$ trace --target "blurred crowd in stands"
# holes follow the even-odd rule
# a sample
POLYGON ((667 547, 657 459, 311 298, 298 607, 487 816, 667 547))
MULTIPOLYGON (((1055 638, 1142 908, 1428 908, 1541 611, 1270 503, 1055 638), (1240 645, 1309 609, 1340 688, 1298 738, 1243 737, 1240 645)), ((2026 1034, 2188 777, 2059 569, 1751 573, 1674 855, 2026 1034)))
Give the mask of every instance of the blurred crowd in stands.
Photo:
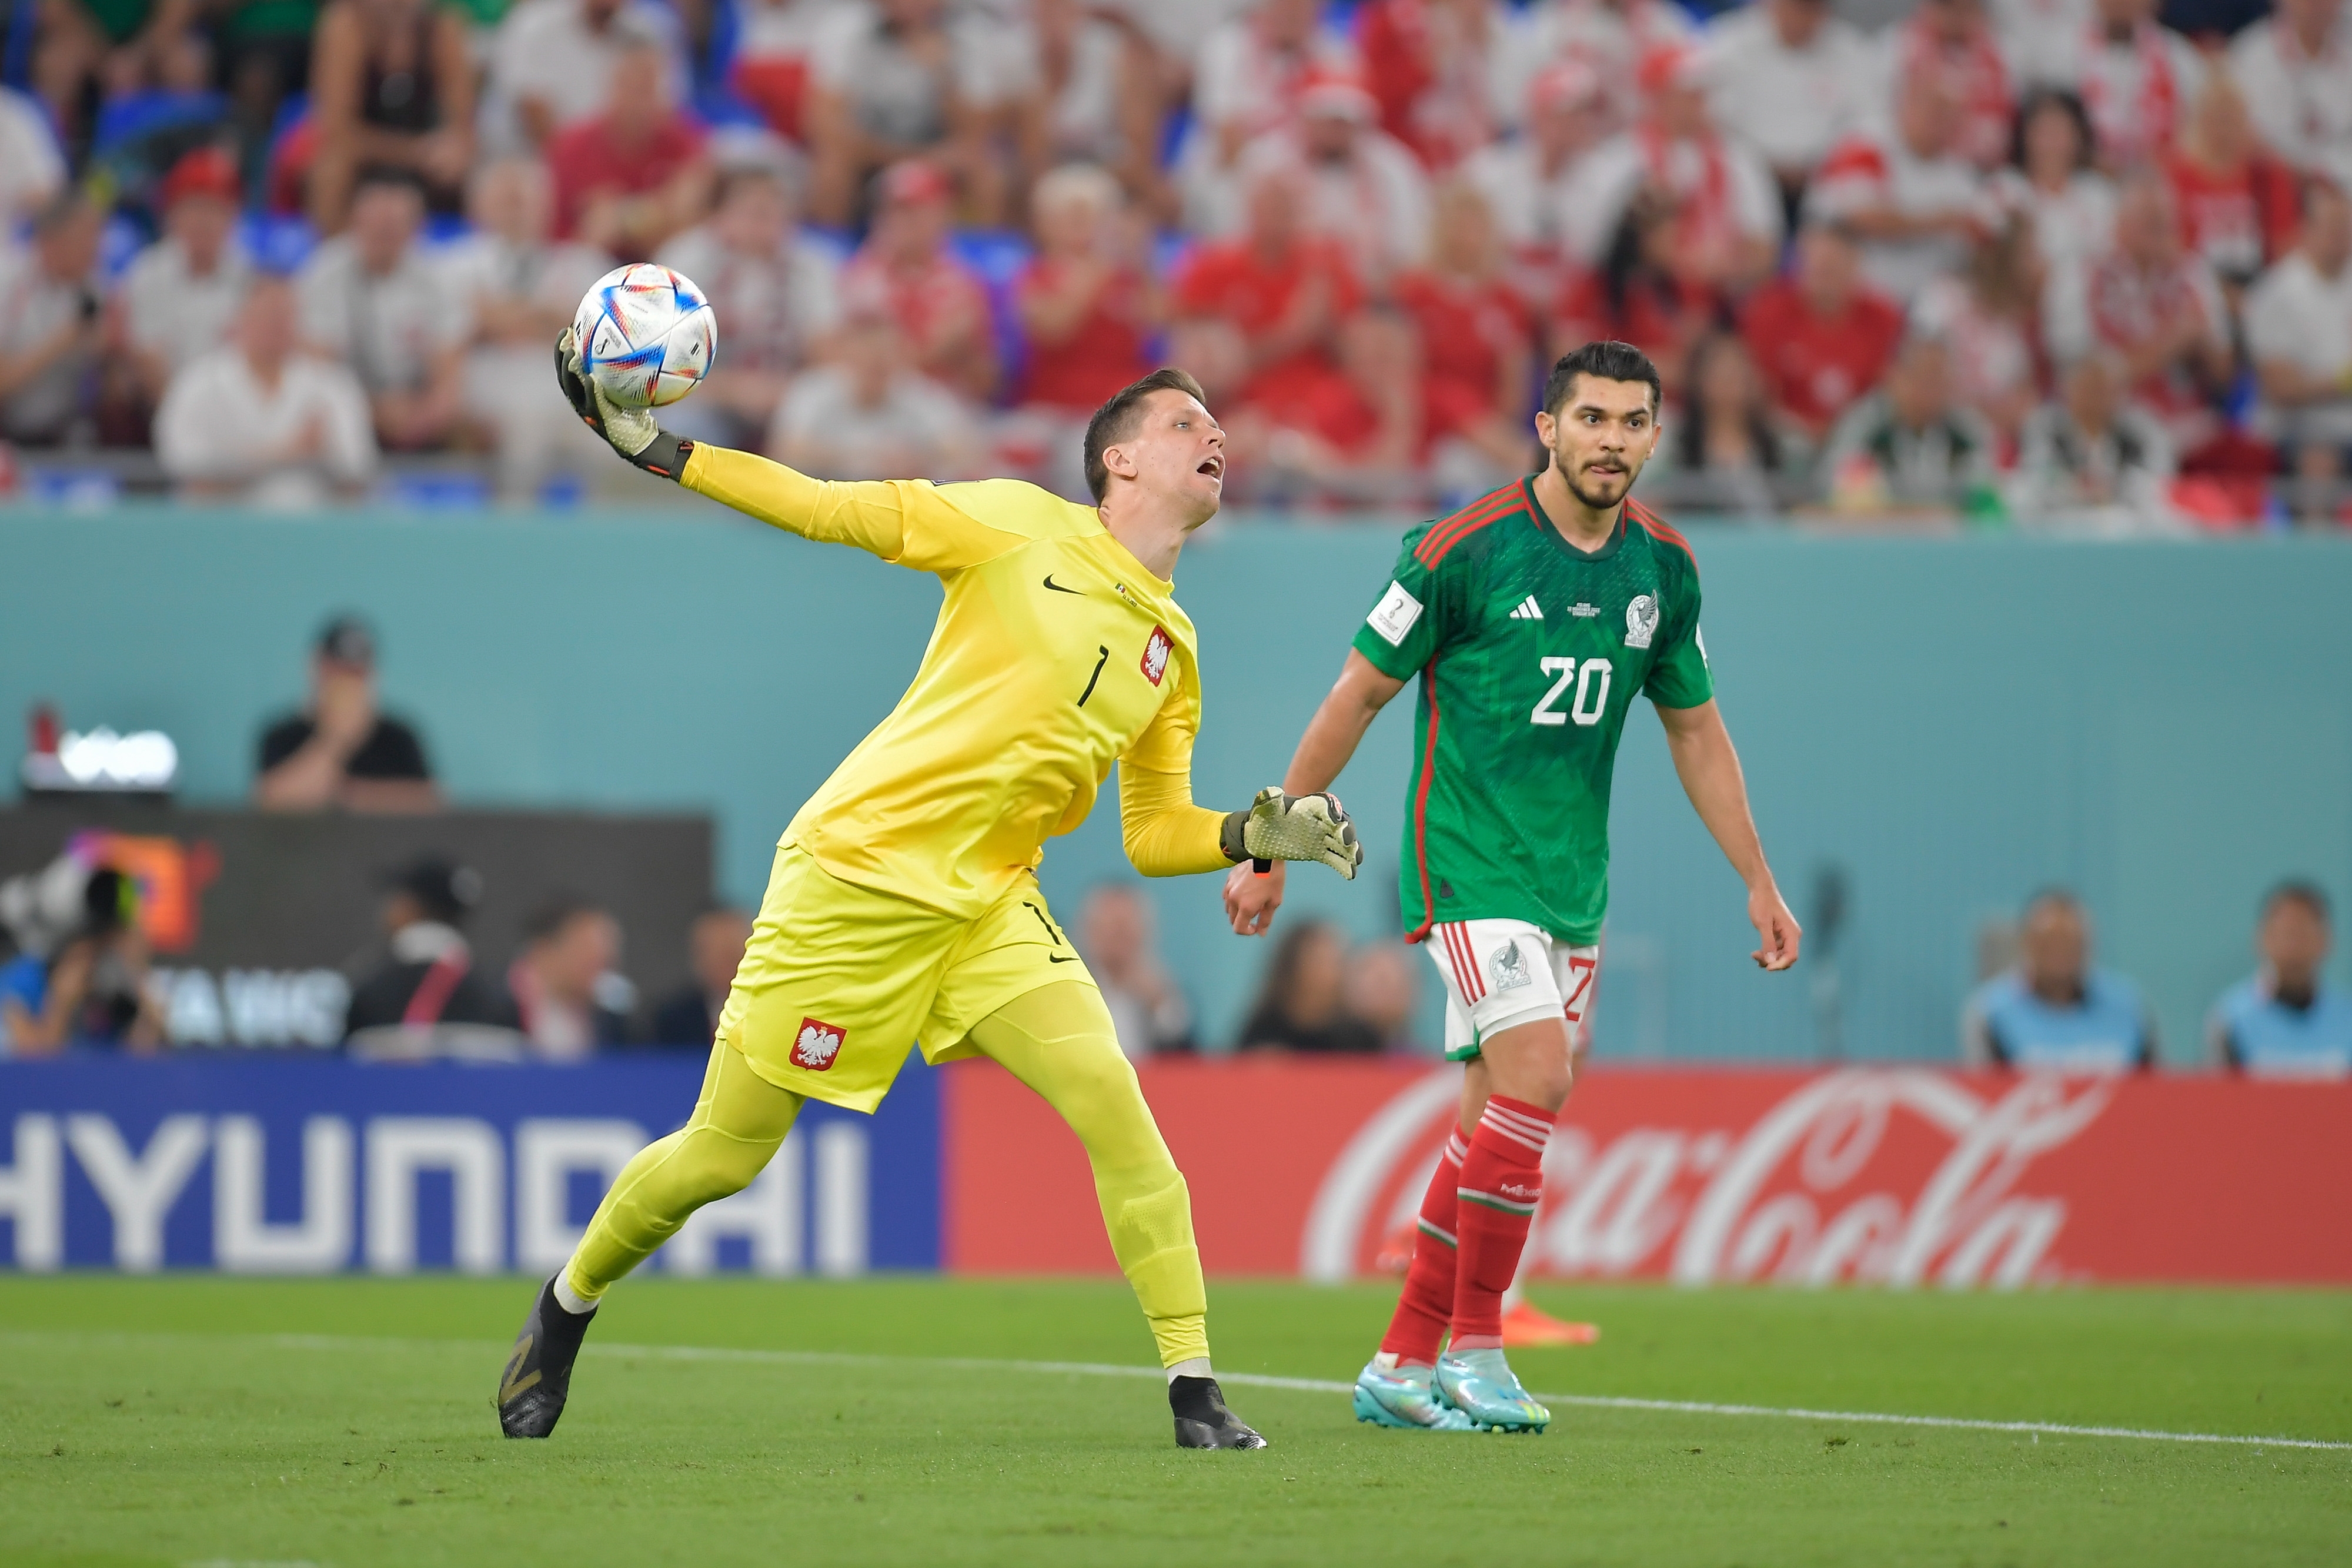
POLYGON ((312 504, 439 462, 515 500, 606 483, 611 470, 550 388, 548 346, 587 285, 617 260, 660 260, 699 282, 719 308, 719 367, 672 424, 828 476, 1024 474, 1078 496, 1077 430, 1096 402, 1158 360, 1192 370, 1233 437, 1233 499, 1258 505, 1427 510, 1532 467, 1528 413, 1549 357, 1601 334, 1642 344, 1664 368, 1669 408, 1649 498, 1672 510, 1849 518, 2059 519, 2112 530, 2352 518, 2352 29, 2341 1, 1961 0, 1759 0, 1713 15, 1645 0, 38 0, 12 8, 0 116, 0 430, 29 472, 57 448, 145 450, 183 495, 312 504))

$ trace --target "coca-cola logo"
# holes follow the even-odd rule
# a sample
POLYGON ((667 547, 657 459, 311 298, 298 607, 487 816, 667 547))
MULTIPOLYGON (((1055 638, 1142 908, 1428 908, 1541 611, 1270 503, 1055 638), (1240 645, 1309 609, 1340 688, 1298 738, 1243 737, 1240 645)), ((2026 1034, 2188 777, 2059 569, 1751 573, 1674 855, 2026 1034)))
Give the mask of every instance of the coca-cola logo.
MULTIPOLYGON (((2075 1137, 2107 1107, 2114 1082, 2032 1075, 1977 1084, 1926 1069, 1855 1069, 1812 1078, 1742 1128, 1635 1125, 1596 1136, 1570 1108, 1545 1156, 1545 1195, 1528 1243, 1537 1272, 1574 1277, 1665 1276, 1687 1284, 1768 1280, 1811 1285, 1849 1281, 2011 1288, 2063 1273, 2053 1251, 2068 1216, 2065 1200, 2021 1189, 2032 1160, 2075 1137)), ((1306 1221, 1300 1269, 1309 1279, 1339 1280, 1363 1273, 1383 1238, 1412 1223, 1454 1114, 1461 1080, 1449 1069, 1418 1079, 1364 1123, 1327 1172, 1306 1221)))

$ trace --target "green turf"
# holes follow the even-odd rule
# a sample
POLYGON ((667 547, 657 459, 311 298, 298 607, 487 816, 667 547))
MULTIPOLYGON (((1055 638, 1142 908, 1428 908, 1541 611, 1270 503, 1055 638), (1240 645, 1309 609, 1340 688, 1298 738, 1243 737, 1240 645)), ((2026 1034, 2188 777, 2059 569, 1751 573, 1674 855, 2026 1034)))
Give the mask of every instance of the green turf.
MULTIPOLYGON (((930 1357, 1149 1363, 1147 1342, 1123 1288, 1097 1283, 635 1281, 615 1293, 594 1333, 560 1434, 534 1445, 499 1440, 488 1401, 530 1287, 517 1281, 285 1281, 0 1278, 0 1563, 490 1563, 547 1568, 641 1563, 2341 1563, 2352 1559, 2352 1452, 1888 1427, 1843 1421, 1565 1407, 1543 1437, 1432 1437, 1360 1427, 1337 1395, 1234 1387, 1234 1404, 1274 1441, 1263 1454, 1180 1453, 1152 1381, 891 1362, 670 1359, 611 1347, 673 1345, 930 1357), (378 1343, 288 1343, 283 1334, 378 1343)), ((2352 1295, 2313 1292, 2093 1291, 2009 1296, 1625 1289, 1547 1291, 1545 1304, 1604 1324, 1600 1346, 1515 1357, 1538 1390, 2352 1441, 2352 1295)), ((1224 1284, 1213 1292, 1221 1370, 1348 1379, 1384 1322, 1390 1291, 1224 1284)))

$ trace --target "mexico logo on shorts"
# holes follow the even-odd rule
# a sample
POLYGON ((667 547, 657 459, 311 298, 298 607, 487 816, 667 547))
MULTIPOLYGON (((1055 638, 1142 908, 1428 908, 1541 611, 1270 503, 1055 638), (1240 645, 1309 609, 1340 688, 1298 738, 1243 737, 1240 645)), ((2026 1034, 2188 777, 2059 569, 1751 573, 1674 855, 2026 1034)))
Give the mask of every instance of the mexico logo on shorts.
POLYGON ((811 1071, 821 1071, 829 1070, 845 1040, 845 1030, 813 1018, 803 1018, 789 1059, 792 1065, 811 1071))
POLYGON ((1172 642, 1163 628, 1155 625, 1140 660, 1140 670, 1155 687, 1161 684, 1172 649, 1172 642))
POLYGON ((1490 955, 1489 967, 1493 988, 1496 991, 1509 990, 1530 983, 1532 977, 1517 941, 1509 941, 1490 955))

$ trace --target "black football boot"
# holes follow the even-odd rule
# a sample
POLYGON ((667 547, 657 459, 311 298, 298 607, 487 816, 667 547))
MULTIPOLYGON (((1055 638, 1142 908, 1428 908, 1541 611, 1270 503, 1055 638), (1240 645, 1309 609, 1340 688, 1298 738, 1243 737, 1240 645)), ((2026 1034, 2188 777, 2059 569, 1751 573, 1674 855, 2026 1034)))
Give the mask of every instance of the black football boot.
POLYGON ((1169 1397, 1174 1418, 1175 1439, 1180 1448, 1254 1449, 1268 1447, 1265 1438, 1234 1416, 1225 1405, 1219 1385, 1213 1377, 1178 1376, 1170 1382, 1169 1397))
POLYGON ((556 1301, 552 1276, 541 1289, 510 1353, 495 1401, 504 1436, 514 1438, 544 1438, 551 1433, 565 1406, 572 1367, 593 1312, 572 1315, 556 1301))

